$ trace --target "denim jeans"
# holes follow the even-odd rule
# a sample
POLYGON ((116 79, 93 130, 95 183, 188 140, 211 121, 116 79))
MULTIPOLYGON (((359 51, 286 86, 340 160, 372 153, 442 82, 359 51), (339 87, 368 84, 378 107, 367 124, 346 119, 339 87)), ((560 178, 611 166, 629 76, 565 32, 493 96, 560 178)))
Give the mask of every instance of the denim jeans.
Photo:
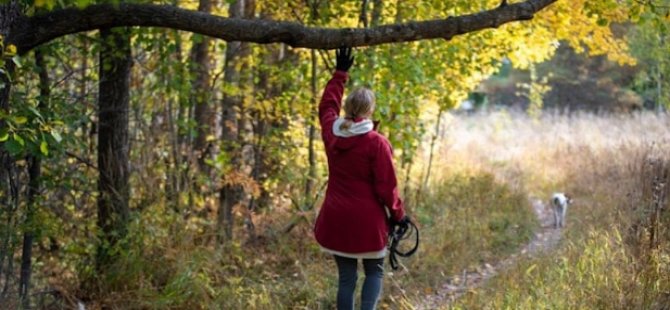
MULTIPOLYGON (((335 260, 338 268, 339 280, 337 298, 337 310, 354 310, 354 295, 357 279, 357 270, 358 260, 334 255, 335 260)), ((365 278, 361 294, 361 310, 371 310, 375 309, 382 289, 383 277, 383 258, 377 259, 363 259, 365 278)))

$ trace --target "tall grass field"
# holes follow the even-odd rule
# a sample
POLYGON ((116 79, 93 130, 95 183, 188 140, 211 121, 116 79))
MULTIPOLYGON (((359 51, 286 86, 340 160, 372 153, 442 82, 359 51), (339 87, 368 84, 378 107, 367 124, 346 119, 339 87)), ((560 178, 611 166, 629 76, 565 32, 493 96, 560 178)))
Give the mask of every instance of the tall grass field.
MULTIPOLYGON (((442 308, 467 309, 666 309, 670 304, 669 224, 670 120, 666 114, 643 113, 628 115, 608 115, 576 114, 572 115, 546 114, 538 118, 501 112, 492 114, 453 118, 447 123, 441 149, 444 153, 437 170, 446 175, 462 166, 495 174, 497 181, 529 196, 547 200, 553 191, 561 191, 571 194, 575 202, 570 206, 567 218, 567 227, 563 229, 561 240, 556 248, 537 257, 522 259, 480 288, 469 292, 456 302, 442 308)), ((460 217, 451 221, 463 221, 460 217)))
MULTIPOLYGON (((387 266, 380 309, 414 309, 429 296, 439 293, 446 281, 457 281, 460 276, 514 256, 519 258, 476 288, 468 289, 454 302, 435 306, 440 309, 663 309, 670 305, 670 239, 669 185, 670 165, 670 118, 666 114, 640 113, 627 115, 557 114, 546 112, 538 117, 502 111, 471 115, 444 114, 434 136, 428 134, 410 170, 397 166, 408 211, 421 230, 421 245, 417 254, 401 261, 401 268, 394 272, 387 266), (530 199, 547 201, 553 192, 568 192, 574 200, 567 213, 567 224, 556 247, 533 256, 516 255, 543 228, 531 206, 530 199)), ((252 242, 240 241, 216 247, 203 228, 214 223, 194 222, 177 215, 156 217, 155 213, 170 214, 166 203, 157 203, 146 208, 131 227, 129 246, 110 274, 100 280, 86 264, 74 265, 66 261, 46 261, 36 269, 53 271, 49 286, 59 288, 60 303, 41 298, 38 306, 53 309, 69 309, 76 305, 76 296, 90 296, 83 301, 89 309, 334 309, 337 286, 336 267, 333 259, 320 251, 311 233, 318 206, 313 210, 297 212, 288 205, 254 215, 258 237, 252 242), (285 229, 285 223, 297 223, 293 229, 285 229)))

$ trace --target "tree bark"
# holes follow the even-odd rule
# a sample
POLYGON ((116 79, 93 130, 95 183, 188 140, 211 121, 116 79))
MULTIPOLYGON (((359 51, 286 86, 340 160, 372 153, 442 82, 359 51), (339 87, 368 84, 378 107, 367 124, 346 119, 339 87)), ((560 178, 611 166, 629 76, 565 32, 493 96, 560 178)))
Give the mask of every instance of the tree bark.
MULTIPOLYGON (((311 66, 311 79, 310 84, 312 111, 307 119, 308 125, 308 172, 305 184, 305 192, 304 192, 306 204, 310 205, 312 201, 310 199, 316 179, 316 159, 315 144, 316 134, 315 117, 318 113, 317 66, 316 50, 312 49, 310 54, 311 66)), ((313 1, 309 3, 310 5, 310 20, 313 25, 318 19, 318 11, 317 4, 313 1)), ((367 27, 367 0, 362 0, 362 9, 360 17, 361 22, 367 27)))
MULTIPOLYGON (((289 122, 285 116, 287 112, 277 105, 271 105, 268 111, 261 107, 255 110, 256 123, 255 128, 256 141, 254 151, 255 158, 253 175, 256 182, 261 185, 271 176, 279 174, 282 167, 279 157, 283 156, 269 150, 276 146, 275 136, 277 132, 283 132, 288 129, 289 122)), ((266 47, 263 59, 263 65, 259 66, 256 88, 255 93, 267 101, 282 100, 277 98, 292 86, 292 82, 276 78, 276 71, 272 68, 294 67, 298 65, 298 55, 294 53, 284 44, 266 47)), ((265 188, 261 186, 260 197, 255 201, 255 205, 261 208, 268 206, 271 202, 270 192, 265 188)))
POLYGON ((102 235, 101 245, 98 249, 97 268, 104 268, 112 259, 114 255, 114 249, 125 236, 129 217, 129 147, 128 143, 129 113, 129 90, 130 70, 132 65, 129 29, 100 29, 101 38, 98 109, 98 166, 99 170, 98 225, 101 229, 102 235))
MULTIPOLYGON (((171 150, 171 159, 172 165, 168 165, 167 171, 169 182, 167 195, 170 206, 175 213, 181 213, 181 193, 185 192, 190 195, 189 164, 189 158, 186 152, 192 147, 192 140, 188 123, 191 117, 193 108, 188 104, 190 95, 182 89, 184 87, 177 87, 177 96, 176 100, 171 96, 165 97, 167 111, 165 112, 169 131, 169 142, 171 150)), ((169 53, 170 61, 174 76, 163 76, 163 82, 166 87, 170 87, 172 79, 178 85, 185 83, 189 83, 185 76, 188 72, 186 66, 182 64, 182 43, 181 36, 175 33, 176 40, 174 44, 174 51, 169 53)), ((167 37, 168 32, 161 33, 161 44, 166 44, 168 40, 167 37)))
POLYGON ((359 21, 363 26, 363 28, 368 28, 368 12, 367 14, 368 6, 368 0, 362 0, 361 7, 361 12, 359 17, 359 21))
POLYGON ((315 180, 316 182, 316 156, 315 145, 316 133, 315 118, 314 116, 317 112, 318 101, 317 78, 317 67, 316 50, 311 50, 311 78, 310 85, 312 97, 312 106, 314 111, 308 119, 309 124, 308 135, 308 173, 305 185, 305 195, 307 204, 311 204, 312 198, 311 200, 315 180))
MULTIPOLYGON (((32 266, 32 250, 34 239, 34 225, 33 221, 36 204, 36 198, 39 194, 41 186, 41 158, 37 155, 33 155, 28 157, 29 164, 28 169, 29 181, 27 193, 27 205, 24 236, 22 254, 21 268, 19 284, 19 294, 22 302, 22 306, 25 310, 30 308, 30 286, 32 266)), ((38 110, 43 111, 48 107, 48 102, 50 94, 50 80, 41 49, 39 48, 35 50, 35 61, 39 77, 39 82, 40 96, 38 106, 38 110)))
MULTIPOLYGON (((193 39, 194 43, 191 52, 191 83, 192 87, 191 92, 191 103, 194 107, 194 111, 196 126, 196 137, 193 148, 197 152, 200 171, 208 171, 205 160, 208 155, 208 143, 206 139, 212 132, 214 118, 209 102, 210 97, 209 94, 209 51, 208 51, 210 39, 209 37, 195 34, 193 39)), ((200 0, 198 11, 206 13, 210 13, 212 5, 210 0, 200 0)))
POLYGON ((230 41, 237 41, 261 43, 275 43, 282 42, 294 47, 301 47, 315 49, 334 49, 343 46, 355 47, 441 38, 449 40, 455 36, 488 28, 495 28, 509 22, 532 19, 535 13, 558 0, 527 0, 522 2, 500 6, 490 10, 442 19, 381 26, 361 29, 345 28, 340 29, 311 27, 292 22, 252 19, 226 18, 167 5, 142 4, 92 5, 82 9, 75 8, 55 10, 49 13, 28 17, 23 17, 13 24, 8 41, 16 45, 20 53, 25 53, 37 46, 63 35, 103 28, 126 26, 143 26, 164 27, 193 32, 230 41))
MULTIPOLYGON (((13 260, 14 248, 12 244, 15 213, 18 207, 18 173, 14 158, 0 145, 0 219, 3 223, 4 229, 0 230, 0 277, 5 277, 4 285, 0 290, 0 304, 6 296, 14 273, 13 266, 13 260)), ((11 27, 19 17, 21 12, 17 1, 8 1, 10 2, 0 6, 0 34, 6 39, 10 31, 11 27)), ((10 60, 5 63, 4 71, 0 72, 0 112, 8 113, 9 109, 11 88, 11 81, 10 77, 14 71, 14 63, 10 60)), ((6 123, 0 118, 0 129, 6 128, 6 123)), ((3 42, 7 47, 7 41, 3 42)))
MULTIPOLYGON (((230 165, 234 174, 241 173, 239 165, 244 163, 241 158, 240 130, 242 126, 238 112, 241 108, 244 90, 241 86, 241 69, 243 60, 251 53, 247 42, 228 42, 225 57, 223 85, 234 86, 228 89, 236 89, 237 93, 225 93, 222 103, 222 117, 221 121, 223 149, 231 160, 230 165)), ((234 223, 233 209, 242 199, 243 188, 237 184, 227 181, 220 191, 220 203, 218 213, 217 222, 219 229, 219 241, 232 240, 234 223)), ((251 17, 253 13, 253 0, 237 0, 229 7, 229 15, 235 19, 247 17, 251 17)))

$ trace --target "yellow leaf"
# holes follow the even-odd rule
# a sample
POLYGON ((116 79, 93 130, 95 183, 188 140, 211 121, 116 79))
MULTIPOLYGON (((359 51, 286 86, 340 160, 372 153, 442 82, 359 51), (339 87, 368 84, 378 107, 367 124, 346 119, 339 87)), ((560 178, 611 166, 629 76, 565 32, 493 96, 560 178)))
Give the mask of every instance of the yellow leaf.
POLYGON ((14 118, 14 122, 18 125, 25 124, 27 121, 28 120, 27 117, 23 116, 18 116, 14 118))
POLYGON ((15 45, 11 44, 9 45, 8 45, 5 51, 5 56, 11 57, 12 56, 16 55, 17 51, 17 47, 15 45))
POLYGON ((43 155, 48 156, 48 146, 46 141, 42 141, 40 145, 40 150, 43 155))

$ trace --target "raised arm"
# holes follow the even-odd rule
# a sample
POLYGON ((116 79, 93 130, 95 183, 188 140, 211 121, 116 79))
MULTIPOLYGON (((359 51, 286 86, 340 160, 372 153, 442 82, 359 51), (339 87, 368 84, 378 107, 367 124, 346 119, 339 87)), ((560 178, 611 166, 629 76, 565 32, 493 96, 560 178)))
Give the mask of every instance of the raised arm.
POLYGON ((319 107, 319 118, 322 130, 322 138, 327 148, 335 139, 332 128, 333 124, 338 117, 340 112, 345 83, 348 78, 348 70, 353 64, 354 59, 351 54, 352 48, 341 48, 336 52, 337 58, 336 70, 325 88, 319 107))

